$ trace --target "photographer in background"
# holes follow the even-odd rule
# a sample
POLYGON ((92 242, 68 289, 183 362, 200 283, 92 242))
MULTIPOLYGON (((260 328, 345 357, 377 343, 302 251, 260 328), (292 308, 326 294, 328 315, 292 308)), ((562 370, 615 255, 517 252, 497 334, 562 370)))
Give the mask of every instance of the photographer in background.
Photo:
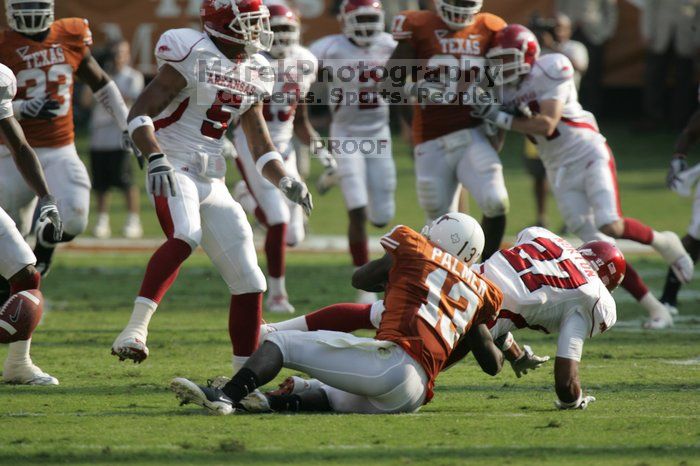
MULTIPOLYGON (((583 43, 572 40, 572 24, 570 18, 562 13, 558 13, 555 18, 543 18, 536 14, 531 19, 529 27, 535 34, 542 47, 542 54, 560 53, 568 57, 574 66, 575 76, 575 82, 578 90, 582 79, 588 68, 589 60, 588 51, 583 43)), ((539 157, 537 147, 525 137, 524 144, 524 162, 526 170, 533 178, 533 188, 536 205, 536 215, 535 226, 547 227, 547 203, 548 185, 544 167, 539 157)))
MULTIPOLYGON (((139 189, 133 184, 132 161, 133 155, 122 147, 122 132, 113 122, 111 116, 100 106, 96 106, 87 87, 82 97, 84 106, 93 108, 90 119, 90 147, 93 188, 96 194, 98 216, 93 231, 94 236, 101 239, 109 238, 111 234, 109 215, 109 190, 114 187, 124 193, 128 211, 127 218, 122 232, 126 238, 133 239, 142 237, 143 231, 139 216, 139 189)), ((144 87, 144 77, 140 72, 130 67, 131 55, 129 42, 122 40, 109 45, 105 59, 105 69, 116 84, 128 106, 138 97, 144 87)))

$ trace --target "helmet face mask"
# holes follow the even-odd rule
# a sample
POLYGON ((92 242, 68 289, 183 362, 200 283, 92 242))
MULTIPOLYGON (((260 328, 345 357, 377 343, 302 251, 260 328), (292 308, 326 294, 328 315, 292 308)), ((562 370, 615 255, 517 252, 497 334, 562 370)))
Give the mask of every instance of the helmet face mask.
POLYGON ((49 29, 54 21, 54 0, 5 0, 5 5, 7 22, 10 28, 15 31, 24 34, 31 35, 41 33, 49 29))
POLYGON ((525 57, 523 52, 514 48, 509 49, 495 49, 488 52, 487 57, 491 63, 492 68, 495 65, 501 67, 501 72, 496 75, 494 79, 494 83, 500 86, 514 83, 531 71, 531 65, 525 62, 525 57))
POLYGON ((268 8, 262 4, 261 0, 204 0, 200 15, 202 20, 203 28, 210 36, 227 44, 244 45, 247 53, 251 54, 260 51, 269 51, 273 42, 273 35, 270 24, 270 14, 268 8))
POLYGON ((339 19, 342 24, 343 33, 361 47, 365 47, 371 45, 381 33, 385 31, 385 14, 379 1, 364 1, 345 0, 341 6, 341 11, 339 15, 339 19))
POLYGON ((442 216, 423 228, 421 232, 431 243, 470 266, 477 262, 480 258, 483 251, 485 239, 483 231, 479 223, 473 218, 465 214, 459 213, 451 213, 442 216))
POLYGON ((540 54, 540 47, 536 37, 530 30, 521 25, 511 24, 497 33, 493 40, 494 44, 486 54, 492 68, 500 67, 501 72, 494 77, 495 84, 500 86, 517 83, 524 76, 528 75, 540 54))
POLYGON ((436 8, 438 14, 441 18, 451 29, 458 30, 462 29, 472 23, 475 15, 480 11, 483 5, 483 0, 435 0, 436 8))

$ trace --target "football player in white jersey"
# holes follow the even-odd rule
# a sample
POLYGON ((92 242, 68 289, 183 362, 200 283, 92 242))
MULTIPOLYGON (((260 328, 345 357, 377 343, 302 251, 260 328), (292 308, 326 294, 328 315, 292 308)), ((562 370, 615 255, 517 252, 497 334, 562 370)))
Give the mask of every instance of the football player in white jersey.
MULTIPOLYGON (((700 109, 691 118, 687 125, 677 139, 667 178, 668 187, 681 196, 688 197, 692 195, 693 189, 695 189, 695 194, 693 205, 692 219, 686 235, 681 241, 695 263, 700 255, 700 188, 696 187, 700 176, 700 164, 688 169, 687 156, 690 150, 700 139, 700 109)), ((670 308, 672 313, 677 313, 677 301, 681 283, 671 268, 668 273, 661 300, 666 306, 670 308)))
POLYGON ((112 352, 120 358, 142 362, 148 355, 146 341, 148 324, 160 301, 175 279, 182 264, 200 244, 227 284, 231 294, 229 324, 234 356, 234 367, 240 367, 257 346, 262 309, 262 295, 266 288, 265 278, 257 263, 251 228, 241 207, 231 196, 224 183, 225 163, 222 153, 224 133, 233 118, 238 118, 255 160, 256 169, 292 201, 301 205, 307 214, 312 210, 311 198, 305 185, 287 174, 283 159, 271 140, 263 114, 263 101, 272 91, 274 76, 266 59, 256 52, 269 49, 272 43, 268 9, 258 0, 204 0, 200 12, 204 33, 189 28, 166 31, 155 46, 159 72, 135 103, 130 113, 129 128, 131 138, 148 160, 148 191, 153 197, 158 217, 168 240, 151 257, 129 324, 113 343, 112 352))
MULTIPOLYGON (((306 146, 319 137, 309 122, 307 107, 304 100, 312 83, 316 78, 317 60, 311 52, 300 45, 301 24, 296 14, 289 7, 273 3, 269 7, 271 28, 274 33, 273 43, 268 56, 277 76, 271 98, 265 99, 263 112, 273 142, 283 157, 287 174, 300 181, 293 139, 295 135, 306 146)), ((304 215, 301 207, 288 199, 272 184, 256 171, 254 158, 244 135, 243 129, 240 125, 236 130, 234 141, 238 155, 237 163, 245 181, 234 190, 234 196, 249 214, 255 213, 259 222, 267 228, 265 246, 268 268, 268 297, 266 301, 266 309, 271 312, 284 313, 294 312, 294 308, 289 302, 285 284, 285 247, 301 243, 305 236, 304 215)), ((334 159, 326 152, 320 160, 326 168, 332 169, 335 165, 334 159)))
MULTIPOLYGON (((494 99, 482 99, 474 112, 493 128, 527 134, 538 146, 552 190, 568 229, 584 241, 601 240, 614 241, 610 238, 622 238, 652 246, 672 268, 679 280, 685 284, 692 279, 694 265, 677 235, 672 232, 658 232, 636 219, 623 217, 620 205, 614 157, 592 114, 584 110, 579 103, 574 81, 574 69, 568 58, 560 54, 539 55, 539 46, 533 33, 522 25, 511 25, 496 34, 493 45, 487 56, 496 64, 503 63, 503 74, 495 81, 503 87, 503 104, 494 99)), ((666 308, 649 290, 635 270, 628 264, 623 287, 632 294, 649 313, 649 320, 644 324, 646 328, 656 329, 672 326, 672 317, 666 308)), ((486 92, 479 88, 473 88, 475 92, 486 92)))
MULTIPOLYGON (((395 210, 396 170, 392 154, 392 141, 389 123, 389 106, 379 95, 377 68, 385 65, 396 45, 390 34, 384 32, 384 13, 380 0, 344 0, 341 5, 339 19, 344 33, 328 36, 317 41, 309 47, 319 61, 320 75, 327 92, 332 120, 330 131, 331 151, 338 163, 337 173, 332 167, 319 179, 319 191, 324 192, 330 186, 329 180, 338 179, 343 195, 349 218, 348 238, 353 265, 358 268, 369 262, 368 238, 366 228, 367 220, 377 227, 384 227, 394 218, 395 210)), ((372 294, 360 293, 359 302, 373 302, 377 298, 372 294)))
MULTIPOLYGON (((12 101, 17 91, 17 82, 11 70, 0 63, 0 140, 9 150, 19 173, 39 198, 39 220, 51 222, 58 237, 62 236, 62 222, 55 199, 50 194, 38 157, 27 141, 21 127, 14 116, 12 101)), ((5 210, 0 205, 0 276, 9 281, 10 289, 7 293, 0 296, 0 303, 4 303, 9 297, 21 291, 39 289, 41 276, 35 267, 36 257, 5 210)), ((3 370, 3 378, 6 383, 34 385, 58 385, 58 380, 33 364, 30 355, 31 338, 24 341, 19 341, 9 344, 9 349, 3 370)))
MULTIPOLYGON (((620 251, 609 242, 593 241, 585 244, 577 250, 566 241, 546 229, 534 227, 524 230, 519 234, 514 247, 499 252, 482 264, 472 267, 503 291, 503 303, 497 320, 487 324, 492 337, 511 364, 518 377, 544 364, 549 358, 534 355, 529 347, 519 348, 510 331, 526 328, 551 333, 559 333, 555 365, 555 387, 558 398, 555 405, 561 409, 585 409, 595 398, 583 395, 578 374, 584 340, 603 333, 616 323, 616 305, 611 293, 623 280, 626 263, 620 251)), ((309 315, 284 322, 263 325, 263 333, 293 330, 342 330, 346 332, 379 327, 384 311, 383 300, 361 309, 341 311, 349 318, 341 320, 332 315, 338 310, 326 308, 309 315)), ((384 274, 380 261, 376 261, 368 280, 353 279, 353 285, 369 288, 384 285, 384 274)), ((470 353, 468 342, 462 339, 444 366, 448 368, 470 353)), ((292 392, 319 384, 295 378, 286 380, 286 391, 292 392)), ((441 222, 444 218, 461 214, 448 214, 436 221, 425 232, 429 238, 437 226, 454 224, 454 222, 441 222)), ((492 376, 499 372, 484 367, 482 355, 475 354, 482 368, 492 376)), ((462 260, 466 260, 446 244, 446 251, 462 260)))

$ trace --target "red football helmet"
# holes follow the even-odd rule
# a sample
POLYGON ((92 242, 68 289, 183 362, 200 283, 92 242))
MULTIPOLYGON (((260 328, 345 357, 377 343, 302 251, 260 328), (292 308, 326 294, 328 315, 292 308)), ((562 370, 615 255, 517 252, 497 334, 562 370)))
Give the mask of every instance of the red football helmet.
POLYGON ((591 265, 607 288, 611 292, 621 284, 624 278, 626 270, 626 262, 624 257, 620 250, 614 245, 604 241, 592 241, 582 245, 578 251, 591 265))
POLYGON ((278 59, 288 54, 289 50, 300 43, 301 29, 300 20, 293 10, 282 4, 274 4, 268 6, 270 14, 270 20, 271 28, 274 34, 273 42, 270 51, 271 55, 278 59))
POLYGON ((496 33, 489 50, 486 55, 490 60, 502 62, 502 71, 496 77, 496 84, 501 85, 510 83, 529 73, 540 54, 540 47, 536 37, 527 27, 517 24, 511 24, 496 33))
POLYGON ((269 51, 272 45, 273 35, 270 25, 270 14, 268 9, 261 0, 203 0, 200 12, 201 21, 204 29, 209 35, 223 42, 230 44, 243 44, 249 54, 260 50, 269 51))
POLYGON ((342 28, 345 35, 350 38, 359 45, 364 47, 372 44, 379 35, 385 31, 385 13, 382 4, 380 0, 344 0, 340 7, 339 20, 342 24, 342 28))
POLYGON ((482 9, 483 4, 483 0, 435 0, 436 11, 445 24, 454 30, 460 30, 471 24, 475 15, 482 9))

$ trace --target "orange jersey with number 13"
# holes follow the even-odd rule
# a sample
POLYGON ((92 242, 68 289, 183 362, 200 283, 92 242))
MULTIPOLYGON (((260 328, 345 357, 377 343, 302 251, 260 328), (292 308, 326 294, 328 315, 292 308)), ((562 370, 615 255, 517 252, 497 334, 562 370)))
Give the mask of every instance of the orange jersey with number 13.
POLYGON ((429 378, 427 402, 432 398, 432 388, 435 380, 458 341, 475 324, 487 323, 496 318, 500 310, 503 296, 500 290, 492 283, 471 270, 465 263, 436 247, 422 235, 404 226, 398 226, 380 240, 381 244, 393 259, 384 301, 385 308, 376 339, 396 342, 423 367, 429 378))
POLYGON ((92 37, 87 20, 76 18, 68 18, 55 21, 51 26, 48 36, 41 42, 36 42, 14 31, 8 30, 0 32, 0 62, 9 67, 16 75, 18 88, 16 99, 51 98, 59 103, 58 116, 50 120, 32 119, 21 120, 21 124, 29 143, 34 147, 60 147, 73 143, 74 137, 73 111, 72 107, 74 75, 87 53, 92 42, 92 37))

